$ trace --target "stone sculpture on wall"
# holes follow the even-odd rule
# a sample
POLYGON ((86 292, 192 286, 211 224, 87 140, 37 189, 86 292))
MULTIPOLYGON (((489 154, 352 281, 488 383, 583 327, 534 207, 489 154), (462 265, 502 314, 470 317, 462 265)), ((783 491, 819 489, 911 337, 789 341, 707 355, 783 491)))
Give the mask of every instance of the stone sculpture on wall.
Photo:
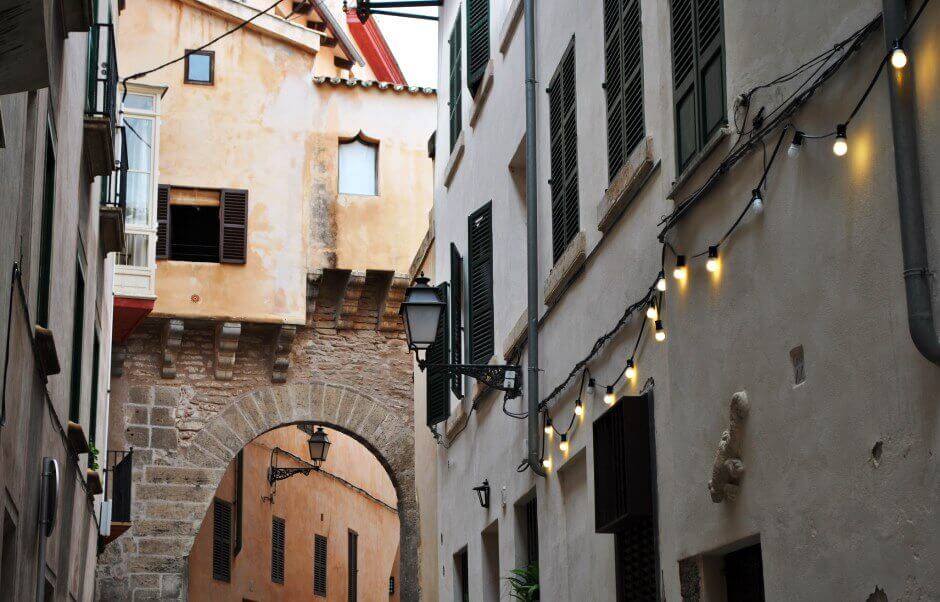
POLYGON ((746 391, 739 391, 732 396, 730 404, 730 417, 729 428, 723 432, 717 450, 708 487, 712 501, 718 503, 727 500, 734 501, 737 496, 745 467, 740 457, 740 447, 742 423, 748 415, 750 407, 746 391))

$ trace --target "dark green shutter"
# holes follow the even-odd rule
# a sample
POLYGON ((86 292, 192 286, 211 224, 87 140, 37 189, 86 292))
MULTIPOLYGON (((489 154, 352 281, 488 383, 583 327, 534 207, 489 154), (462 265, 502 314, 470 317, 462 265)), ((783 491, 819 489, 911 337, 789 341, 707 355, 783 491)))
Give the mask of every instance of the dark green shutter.
POLYGON ((490 13, 489 0, 468 0, 467 7, 468 72, 468 88, 472 95, 476 95, 483 78, 490 55, 490 13))
POLYGON ((88 435, 90 444, 94 444, 96 439, 97 417, 99 384, 100 348, 100 343, 97 328, 94 333, 92 359, 91 387, 89 425, 89 431, 88 435))
POLYGON ((674 0, 672 6, 672 36, 677 159, 680 172, 705 144, 711 136, 725 121, 724 63, 722 13, 721 0, 674 0))
MULTIPOLYGON (((427 384, 427 426, 432 426, 446 420, 450 414, 450 394, 449 379, 446 374, 426 368, 425 372, 427 384)), ((440 320, 435 341, 428 349, 426 353, 426 362, 428 366, 448 364, 448 323, 449 313, 446 306, 440 320)), ((446 303, 448 299, 448 287, 445 282, 437 286, 438 297, 446 303)))
POLYGON ((642 71, 642 40, 640 8, 638 0, 605 0, 605 43, 609 179, 613 180, 633 150, 642 140, 645 134, 642 71))
MULTIPOLYGON (((452 242, 450 247, 451 277, 450 281, 451 289, 450 312, 451 350, 451 364, 457 365, 462 363, 462 305, 463 285, 462 281, 463 259, 455 245, 452 242)), ((463 380, 461 376, 454 374, 451 381, 451 389, 458 398, 462 398, 463 394, 462 385, 463 380)))
POLYGON ((449 110, 450 149, 451 153, 455 146, 462 127, 462 106, 461 102, 462 80, 462 61, 461 20, 459 12, 449 40, 450 47, 449 80, 449 100, 448 104, 449 110))
POLYGON ((552 211, 552 236, 553 262, 557 262, 570 242, 579 232, 578 149, 576 107, 575 48, 573 38, 556 70, 548 90, 549 95, 552 211))
POLYGON ((75 423, 80 423, 81 387, 81 383, 84 353, 83 348, 85 301, 85 284, 83 270, 79 261, 76 266, 73 314, 72 353, 72 360, 70 390, 70 401, 68 419, 75 423))
POLYGON ((169 204, 171 187, 168 185, 159 185, 157 193, 157 231, 156 254, 156 259, 168 259, 170 246, 170 215, 169 204))
POLYGON ((213 551, 212 560, 213 580, 230 581, 231 575, 231 539, 232 507, 231 503, 220 499, 215 499, 213 505, 213 551))
POLYGON ((487 364, 494 354, 493 254, 492 235, 492 201, 469 216, 468 223, 468 316, 469 364, 487 364))

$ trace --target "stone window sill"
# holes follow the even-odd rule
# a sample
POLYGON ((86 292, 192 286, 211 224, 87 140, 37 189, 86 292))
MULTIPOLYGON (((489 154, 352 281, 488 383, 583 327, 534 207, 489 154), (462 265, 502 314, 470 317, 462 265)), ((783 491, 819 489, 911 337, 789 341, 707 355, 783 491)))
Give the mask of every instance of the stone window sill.
POLYGON ((498 40, 500 53, 505 55, 517 29, 522 20, 523 12, 523 0, 513 0, 501 27, 498 40))
POLYGON ((458 401, 457 405, 450 417, 446 421, 444 427, 444 434, 448 442, 452 442, 456 435, 463 430, 464 424, 469 418, 462 402, 458 401))
POLYGON ((725 125, 714 133, 706 144, 678 176, 667 195, 667 199, 671 200, 675 200, 675 196, 688 182, 702 164, 731 132, 731 128, 725 125))
POLYGON ((449 188, 457 169, 461 162, 465 149, 465 131, 461 131, 458 137, 445 168, 444 175, 444 186, 449 188))
POLYGON ((586 258, 586 235, 582 230, 569 243, 562 255, 549 272, 543 286, 544 296, 544 302, 546 306, 552 306, 559 300, 570 282, 585 262, 586 258))
POLYGON ((597 207, 598 230, 605 233, 609 231, 626 209, 638 195, 649 178, 655 166, 653 146, 653 141, 651 137, 646 139, 636 147, 611 183, 597 207))
POLYGON ((485 105, 493 85, 494 73, 494 63, 492 57, 486 66, 483 78, 478 89, 476 97, 473 97, 469 121, 471 127, 475 127, 485 105))

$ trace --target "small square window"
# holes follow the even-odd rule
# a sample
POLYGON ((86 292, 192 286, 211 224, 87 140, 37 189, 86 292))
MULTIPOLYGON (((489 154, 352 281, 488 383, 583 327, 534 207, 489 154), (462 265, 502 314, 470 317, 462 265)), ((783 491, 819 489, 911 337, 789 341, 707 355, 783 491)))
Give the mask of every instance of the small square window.
POLYGON ((187 55, 185 65, 185 83, 207 85, 214 85, 214 51, 187 51, 187 55))

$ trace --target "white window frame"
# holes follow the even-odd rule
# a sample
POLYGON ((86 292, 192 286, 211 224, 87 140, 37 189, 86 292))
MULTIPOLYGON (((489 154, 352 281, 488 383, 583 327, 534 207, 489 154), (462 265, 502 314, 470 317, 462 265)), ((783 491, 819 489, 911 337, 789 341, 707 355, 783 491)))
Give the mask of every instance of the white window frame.
POLYGON ((380 196, 380 145, 380 140, 366 136, 361 130, 357 134, 351 137, 340 137, 337 146, 337 161, 336 165, 337 191, 339 195, 357 197, 376 197, 380 196), (342 177, 341 156, 341 148, 344 145, 356 142, 374 148, 375 152, 374 168, 375 172, 375 185, 374 194, 344 192, 340 190, 340 182, 342 177))

